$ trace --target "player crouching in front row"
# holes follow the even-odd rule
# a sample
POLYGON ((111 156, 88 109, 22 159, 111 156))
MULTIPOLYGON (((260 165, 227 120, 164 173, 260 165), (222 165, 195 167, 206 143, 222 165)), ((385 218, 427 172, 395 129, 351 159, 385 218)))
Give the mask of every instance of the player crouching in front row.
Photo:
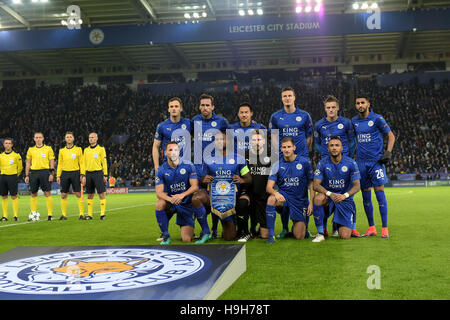
MULTIPOLYGON (((360 190, 360 175, 358 167, 354 160, 342 154, 343 147, 341 139, 335 135, 328 141, 329 156, 323 159, 318 164, 314 176, 314 188, 318 193, 313 200, 316 206, 314 214, 315 218, 322 222, 324 213, 323 206, 329 204, 330 212, 334 212, 333 223, 337 224, 340 238, 345 239, 350 239, 352 233, 353 223, 353 217, 356 211, 356 207, 352 196, 360 190)), ((323 227, 318 226, 318 233, 312 242, 320 242, 325 240, 323 233, 323 227)))
MULTIPOLYGON (((166 144, 165 153, 167 160, 157 170, 155 177, 155 187, 156 195, 158 199, 155 206, 156 212, 156 218, 164 238, 160 245, 167 245, 171 243, 171 238, 168 229, 169 220, 167 216, 176 212, 177 214, 176 224, 180 226, 181 230, 181 237, 183 242, 190 242, 194 235, 194 228, 195 224, 194 215, 194 209, 192 203, 192 196, 198 189, 198 178, 194 167, 192 163, 179 159, 180 152, 178 144, 172 141, 166 144)), ((203 237, 196 243, 204 243, 212 238, 208 228, 204 233, 203 237)), ((201 220, 206 222, 206 219, 201 220)))
POLYGON ((276 207, 281 207, 288 212, 290 217, 293 222, 293 234, 296 239, 304 239, 306 231, 306 220, 313 212, 314 191, 312 185, 313 175, 312 166, 308 158, 295 154, 296 147, 293 138, 286 137, 281 140, 281 150, 283 155, 278 164, 273 165, 271 174, 268 179, 266 191, 269 195, 266 208, 266 219, 269 232, 269 236, 266 243, 275 243, 275 235, 274 231, 276 218, 276 207), (308 188, 310 191, 311 201, 308 200, 308 188), (274 188, 276 183, 278 187, 278 192, 274 188))

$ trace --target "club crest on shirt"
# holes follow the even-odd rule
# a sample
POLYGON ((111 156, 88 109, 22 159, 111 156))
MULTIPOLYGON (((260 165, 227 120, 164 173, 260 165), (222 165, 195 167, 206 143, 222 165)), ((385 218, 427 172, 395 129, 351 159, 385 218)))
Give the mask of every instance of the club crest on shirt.
POLYGON ((302 164, 297 164, 296 167, 299 171, 300 170, 302 169, 302 164))
POLYGON ((346 166, 344 166, 341 168, 342 172, 347 172, 348 171, 348 167, 346 166))
POLYGON ((180 171, 180 174, 185 174, 186 172, 186 171, 183 167, 180 171))
POLYGON ((368 126, 371 127, 375 124, 374 123, 371 119, 368 123, 368 126))
POLYGON ((217 125, 218 124, 214 121, 212 121, 211 124, 212 127, 216 127, 217 125))
POLYGON ((296 116, 296 121, 300 122, 302 119, 302 117, 298 116, 297 118, 296 116))
POLYGON ((341 123, 339 123, 337 127, 339 128, 337 129, 343 129, 344 127, 345 126, 341 123))

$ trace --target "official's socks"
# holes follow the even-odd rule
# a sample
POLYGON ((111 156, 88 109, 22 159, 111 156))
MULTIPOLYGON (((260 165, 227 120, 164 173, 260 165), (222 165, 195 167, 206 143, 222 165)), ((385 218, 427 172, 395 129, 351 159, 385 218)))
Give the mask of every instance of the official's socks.
POLYGON ((2 201, 3 217, 7 218, 8 216, 8 201, 7 197, 5 200, 3 197, 2 201))
POLYGON ((16 197, 17 198, 13 199, 12 200, 13 207, 14 217, 18 217, 19 205, 18 205, 19 203, 19 199, 16 197))
POLYGON ((53 210, 53 200, 52 196, 48 196, 47 198, 46 196, 46 204, 47 208, 48 216, 52 216, 53 210))
POLYGON ((61 206, 62 216, 66 217, 67 213, 68 199, 66 198, 61 198, 61 206))
POLYGON ((87 202, 88 212, 88 216, 91 217, 93 216, 93 209, 94 199, 88 199, 87 202))
POLYGON ((103 216, 105 215, 106 207, 106 199, 100 199, 100 215, 103 216))
POLYGON ((84 216, 84 203, 82 197, 78 198, 77 197, 79 211, 79 215, 84 216))
POLYGON ((31 196, 30 199, 30 208, 31 212, 37 212, 37 197, 35 197, 31 196))

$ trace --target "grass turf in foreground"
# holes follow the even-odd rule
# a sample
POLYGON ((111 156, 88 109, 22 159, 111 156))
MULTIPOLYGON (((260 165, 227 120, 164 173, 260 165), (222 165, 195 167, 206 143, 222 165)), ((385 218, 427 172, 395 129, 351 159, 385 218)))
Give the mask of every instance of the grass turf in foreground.
MULTIPOLYGON (((378 237, 354 238, 347 241, 330 238, 321 243, 312 243, 310 239, 305 240, 283 239, 269 246, 263 239, 250 240, 246 245, 247 261, 247 271, 219 298, 227 299, 450 299, 450 272, 448 268, 449 249, 447 231, 450 220, 449 212, 450 200, 448 187, 428 188, 394 188, 386 189, 389 208, 389 221, 390 239, 381 239, 381 224, 376 199, 373 194, 375 224, 378 229, 378 237), (370 275, 366 269, 373 264, 379 267, 381 289, 368 290, 367 281, 370 275)), ((105 221, 99 221, 99 204, 96 196, 94 208, 94 221, 79 221, 77 203, 74 196, 69 196, 68 221, 58 221, 60 209, 60 196, 54 196, 54 221, 27 222, 30 197, 24 196, 19 199, 19 222, 13 222, 11 202, 9 210, 9 221, 0 223, 0 253, 19 246, 76 246, 99 245, 157 245, 156 239, 160 233, 155 217, 154 206, 156 199, 154 194, 107 195, 107 215, 105 221)), ((362 233, 367 229, 367 222, 361 200, 361 194, 355 196, 357 207, 357 228, 362 233)), ((169 224, 173 244, 182 244, 178 230, 173 217, 169 224)), ((44 196, 39 196, 38 209, 43 220, 47 217, 44 196)), ((233 243, 217 239, 207 244, 233 243)), ((281 223, 278 215, 276 229, 277 233, 281 231, 281 223)), ((309 230, 314 234, 316 230, 312 218, 309 230)))

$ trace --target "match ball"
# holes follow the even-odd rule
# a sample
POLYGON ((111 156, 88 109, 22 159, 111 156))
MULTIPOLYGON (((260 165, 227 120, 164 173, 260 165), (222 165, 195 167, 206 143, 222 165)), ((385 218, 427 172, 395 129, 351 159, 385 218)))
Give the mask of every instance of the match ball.
POLYGON ((31 212, 29 215, 29 221, 39 221, 40 219, 40 213, 38 212, 31 212))

